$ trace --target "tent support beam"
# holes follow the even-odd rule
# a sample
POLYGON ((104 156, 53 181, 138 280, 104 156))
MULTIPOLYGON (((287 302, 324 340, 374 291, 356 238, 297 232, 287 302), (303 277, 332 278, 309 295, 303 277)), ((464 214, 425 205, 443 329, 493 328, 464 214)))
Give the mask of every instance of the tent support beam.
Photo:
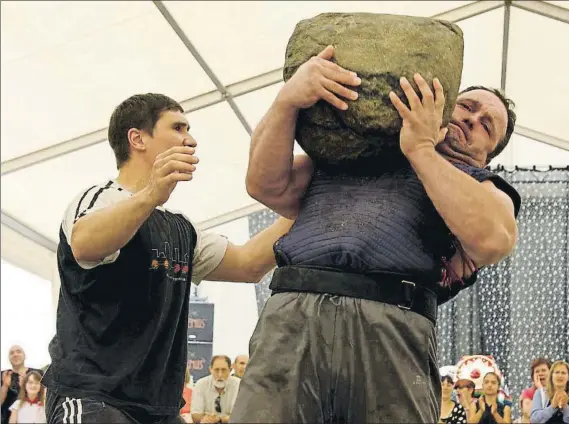
POLYGON ((32 241, 54 253, 57 252, 57 243, 49 238, 39 233, 25 224, 8 214, 1 210, 1 223, 5 225, 26 238, 32 241))
POLYGON ((569 140, 567 140, 544 133, 534 130, 519 125, 515 125, 514 133, 539 142, 543 143, 565 150, 569 151, 569 140))
POLYGON ((153 2, 160 12, 189 51, 215 85, 221 95, 231 108, 249 135, 252 133, 251 127, 238 107, 230 93, 227 89, 221 82, 206 62, 172 15, 168 10, 162 1, 155 1, 153 2))
POLYGON ((506 1, 483 1, 479 0, 433 16, 431 18, 445 20, 455 23, 480 15, 504 6, 506 1))
POLYGON ((510 4, 514 7, 536 14, 568 24, 569 24, 569 9, 549 3, 543 1, 529 0, 515 0, 510 4))
MULTIPOLYGON (((49 160, 61 156, 107 141, 108 128, 103 128, 88 134, 77 137, 46 148, 42 149, 2 162, 0 174, 3 176, 49 160)), ((274 70, 227 86, 227 91, 233 98, 244 95, 263 88, 282 82, 282 68, 274 70)), ((180 103, 185 113, 189 113, 223 102, 225 99, 219 91, 215 90, 210 92, 194 97, 185 100, 180 103)))
POLYGON ((507 0, 505 4, 504 11, 503 36, 502 58, 501 71, 501 82, 500 87, 505 94, 506 90, 507 68, 508 58, 509 39, 510 27, 511 5, 511 0, 507 0))

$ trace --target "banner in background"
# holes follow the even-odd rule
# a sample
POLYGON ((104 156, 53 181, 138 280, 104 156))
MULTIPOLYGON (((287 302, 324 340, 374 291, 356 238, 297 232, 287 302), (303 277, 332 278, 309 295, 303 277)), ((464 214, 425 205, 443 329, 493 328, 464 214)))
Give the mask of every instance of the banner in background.
POLYGON ((190 303, 188 323, 188 343, 197 342, 204 342, 213 343, 214 310, 214 305, 210 303, 197 303, 190 303))
POLYGON ((188 364, 192 378, 194 383, 201 378, 209 374, 209 367, 212 355, 213 345, 212 343, 188 343, 188 364))

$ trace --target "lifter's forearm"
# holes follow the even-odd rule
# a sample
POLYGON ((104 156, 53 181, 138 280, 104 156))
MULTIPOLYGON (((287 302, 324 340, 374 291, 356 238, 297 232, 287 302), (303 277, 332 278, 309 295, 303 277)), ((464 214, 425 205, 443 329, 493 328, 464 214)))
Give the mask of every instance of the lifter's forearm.
POLYGON ((515 244, 516 230, 515 220, 512 213, 504 203, 499 199, 485 186, 470 176, 455 167, 432 148, 424 148, 408 155, 409 160, 426 190, 429 197, 451 232, 458 238, 465 250, 476 264, 480 265, 487 264, 493 264, 509 253, 515 244))
POLYGON ((152 201, 144 189, 126 200, 87 215, 78 220, 74 225, 71 238, 71 247, 75 258, 79 261, 99 261, 117 251, 126 245, 153 211, 156 205, 152 201))
POLYGON ((247 189, 250 194, 261 191, 277 195, 285 190, 291 177, 293 162, 293 153, 298 109, 283 101, 278 97, 252 134, 249 162, 246 181, 247 189))

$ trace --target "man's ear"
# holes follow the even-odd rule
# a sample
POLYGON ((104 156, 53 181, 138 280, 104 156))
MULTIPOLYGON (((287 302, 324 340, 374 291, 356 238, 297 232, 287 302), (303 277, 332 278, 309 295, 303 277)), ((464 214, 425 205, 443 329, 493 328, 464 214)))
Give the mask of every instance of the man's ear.
POLYGON ((146 145, 144 139, 143 131, 135 128, 131 128, 127 133, 127 137, 130 145, 132 149, 139 151, 146 151, 146 145))

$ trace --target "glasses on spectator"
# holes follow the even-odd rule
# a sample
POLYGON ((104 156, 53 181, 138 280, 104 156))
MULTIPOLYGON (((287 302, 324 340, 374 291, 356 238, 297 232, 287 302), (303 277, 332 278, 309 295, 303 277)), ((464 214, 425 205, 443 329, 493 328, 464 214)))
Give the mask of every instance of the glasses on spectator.
POLYGON ((221 395, 217 395, 219 396, 215 399, 215 409, 218 414, 221 414, 222 411, 221 406, 221 395))

